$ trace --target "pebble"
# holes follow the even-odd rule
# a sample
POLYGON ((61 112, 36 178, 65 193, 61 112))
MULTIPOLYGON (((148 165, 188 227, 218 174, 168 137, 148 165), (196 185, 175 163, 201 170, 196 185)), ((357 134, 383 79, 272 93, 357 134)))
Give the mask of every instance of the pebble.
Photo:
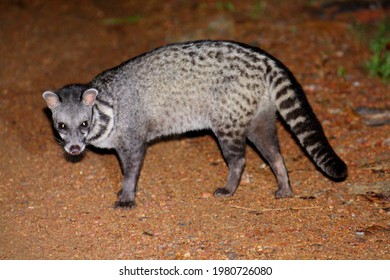
POLYGON ((244 169, 244 171, 241 178, 241 183, 243 184, 247 184, 251 183, 251 178, 250 174, 246 171, 244 169))
POLYGON ((207 192, 203 192, 202 194, 202 198, 210 198, 214 196, 212 194, 207 192))
POLYGON ((331 108, 327 110, 329 111, 328 112, 331 114, 338 114, 342 112, 342 110, 338 108, 331 108))
POLYGON ((228 251, 227 256, 229 260, 234 260, 238 258, 238 254, 235 252, 229 252, 228 251))
POLYGON ((304 85, 303 88, 305 91, 316 91, 318 88, 318 86, 314 84, 307 84, 309 85, 304 85))

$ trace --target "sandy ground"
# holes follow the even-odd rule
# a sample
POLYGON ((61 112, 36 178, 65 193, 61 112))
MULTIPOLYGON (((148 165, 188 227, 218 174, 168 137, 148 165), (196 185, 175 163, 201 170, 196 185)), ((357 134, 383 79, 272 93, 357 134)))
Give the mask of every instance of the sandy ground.
POLYGON ((368 30, 389 15, 389 10, 343 9, 337 6, 322 6, 330 1, 113 1, 0 1, 0 234, 0 259, 390 259, 390 175, 390 126, 368 126, 354 110, 361 107, 390 108, 389 86, 379 78, 369 76, 363 64, 371 56, 363 29, 368 30), (255 150, 248 146, 246 171, 248 175, 233 197, 227 199, 213 198, 212 192, 225 184, 227 168, 213 136, 207 132, 196 133, 156 142, 149 147, 140 178, 136 210, 122 210, 112 208, 123 179, 115 153, 88 150, 79 161, 70 160, 56 142, 41 94, 45 90, 58 88, 68 83, 87 82, 100 72, 136 55, 167 43, 196 39, 229 39, 260 46, 285 63, 300 81, 334 148, 349 166, 349 178, 338 184, 324 177, 304 154, 284 126, 277 124, 281 147, 296 197, 277 200, 273 196, 276 186, 274 175, 255 150))

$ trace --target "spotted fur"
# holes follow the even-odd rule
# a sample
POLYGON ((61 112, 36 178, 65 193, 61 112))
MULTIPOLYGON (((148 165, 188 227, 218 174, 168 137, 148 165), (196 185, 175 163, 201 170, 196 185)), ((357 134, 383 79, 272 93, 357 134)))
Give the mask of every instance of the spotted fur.
POLYGON ((279 147, 275 123, 276 113, 280 115, 314 163, 329 177, 338 180, 347 177, 347 167, 330 146, 321 127, 307 100, 301 87, 292 74, 280 61, 258 48, 234 42, 222 41, 198 41, 168 45, 136 57, 102 73, 87 84, 65 86, 57 92, 45 92, 44 97, 52 111, 55 123, 65 123, 69 130, 66 135, 62 134, 66 150, 81 153, 87 143, 98 147, 115 149, 121 160, 124 174, 123 191, 116 205, 122 207, 134 207, 137 180, 145 153, 147 142, 162 136, 182 133, 193 130, 210 129, 216 136, 229 169, 229 174, 225 187, 217 189, 214 194, 218 196, 231 196, 237 189, 245 164, 245 149, 247 138, 254 144, 270 165, 277 179, 278 185, 276 197, 293 196, 287 173, 279 147), (86 134, 76 133, 80 126, 87 118, 90 125, 86 134), (95 96, 87 96, 88 91, 96 92, 95 96), (54 107, 52 98, 59 97, 54 107), (72 121, 68 122, 71 113, 72 121))

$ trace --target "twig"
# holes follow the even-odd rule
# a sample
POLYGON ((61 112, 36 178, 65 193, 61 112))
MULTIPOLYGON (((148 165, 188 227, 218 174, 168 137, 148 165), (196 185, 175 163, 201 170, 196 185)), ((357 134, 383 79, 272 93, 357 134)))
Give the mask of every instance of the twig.
POLYGON ((278 211, 297 210, 306 210, 323 208, 323 206, 319 206, 303 207, 297 207, 279 208, 270 208, 256 209, 244 207, 233 205, 230 206, 233 208, 235 208, 257 213, 274 211, 278 211))

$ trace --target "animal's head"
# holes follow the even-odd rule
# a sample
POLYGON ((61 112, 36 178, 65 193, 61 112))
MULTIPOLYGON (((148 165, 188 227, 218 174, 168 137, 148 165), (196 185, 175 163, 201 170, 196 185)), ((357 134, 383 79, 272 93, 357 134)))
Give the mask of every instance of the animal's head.
POLYGON ((86 139, 89 132, 92 121, 92 109, 98 93, 96 89, 88 87, 84 85, 68 85, 55 92, 51 91, 47 91, 43 93, 43 97, 52 113, 53 122, 56 129, 63 141, 65 151, 70 154, 77 155, 83 151, 86 145, 86 139))

